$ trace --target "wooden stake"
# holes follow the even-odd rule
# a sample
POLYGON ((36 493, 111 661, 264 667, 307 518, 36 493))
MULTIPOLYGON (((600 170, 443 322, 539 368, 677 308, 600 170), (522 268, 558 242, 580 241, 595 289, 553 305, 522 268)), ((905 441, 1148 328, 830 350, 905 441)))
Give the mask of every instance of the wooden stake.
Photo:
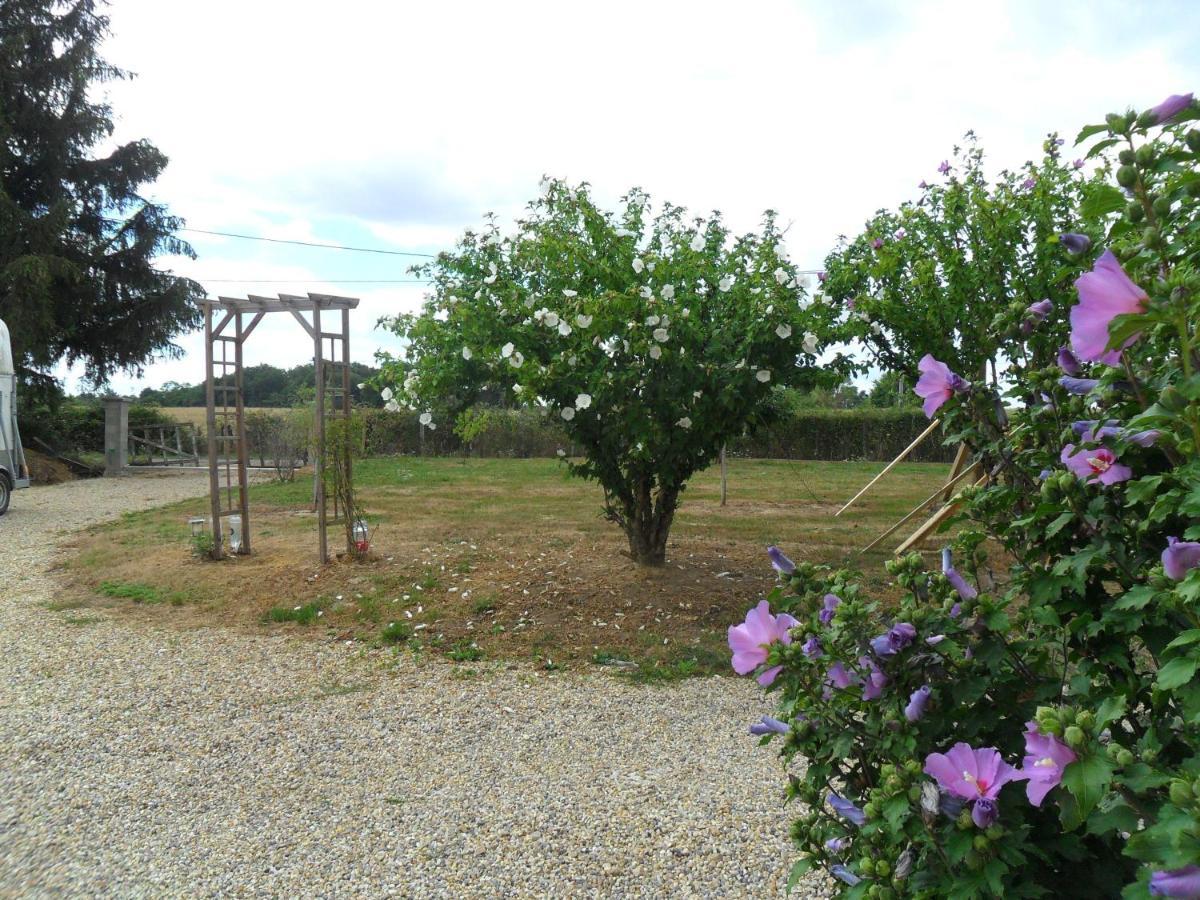
POLYGON ((839 516, 862 496, 899 463, 929 435, 940 423, 940 419, 934 419, 922 433, 876 476, 835 514, 835 517, 839 516))
POLYGON ((892 526, 859 552, 864 553, 871 549, 881 542, 922 511, 939 497, 947 487, 951 487, 979 467, 976 463, 946 484, 940 487, 903 518, 892 526))
POLYGON ((720 451, 721 495, 720 506, 725 507, 727 500, 727 467, 726 448, 724 444, 720 451))
MULTIPOLYGON (((938 526, 956 510, 960 502, 957 494, 953 500, 932 516, 901 544, 895 551, 895 555, 900 555, 921 542, 938 526)), ((976 486, 983 484, 987 479, 986 473, 975 482, 976 486)))
MULTIPOLYGON (((956 452, 950 477, 953 478, 959 474, 966 463, 969 452, 965 444, 960 443, 956 452)), ((948 487, 942 497, 943 502, 950 500, 950 491, 948 487)))

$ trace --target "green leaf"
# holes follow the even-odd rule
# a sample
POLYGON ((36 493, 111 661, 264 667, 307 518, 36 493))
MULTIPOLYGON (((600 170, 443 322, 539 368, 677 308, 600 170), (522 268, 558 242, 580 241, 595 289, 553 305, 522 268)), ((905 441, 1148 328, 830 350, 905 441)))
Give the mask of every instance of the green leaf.
POLYGON ((1115 720, 1123 714, 1126 706, 1126 699, 1125 695, 1107 697, 1099 706, 1096 711, 1096 719, 1095 728, 1100 729, 1110 722, 1115 720))
POLYGON ((813 860, 809 857, 802 856, 792 865, 787 881, 786 892, 790 894, 802 876, 810 870, 814 865, 813 860))
POLYGON ((1075 516, 1073 512, 1065 512, 1061 514, 1046 527, 1045 532, 1045 537, 1050 538, 1057 534, 1066 525, 1074 520, 1075 516))
POLYGON ((1120 142, 1120 138, 1110 138, 1098 142, 1091 147, 1085 155, 1085 159, 1089 159, 1093 158, 1104 151, 1120 142))
POLYGON ((1124 209, 1128 201, 1118 188, 1105 184, 1090 185, 1086 191, 1086 196, 1080 204, 1079 211, 1081 218, 1087 221, 1095 221, 1110 213, 1124 209))
POLYGON ((1171 649, 1177 647, 1183 646, 1200 641, 1200 629, 1189 629, 1181 634, 1169 643, 1165 649, 1171 649))
POLYGON ((1156 681, 1156 686, 1163 690, 1170 690, 1182 686, 1191 680, 1200 664, 1200 659, 1189 657, 1178 657, 1169 661, 1159 669, 1156 681))
POLYGON ((1097 134, 1108 131, 1108 126, 1105 124, 1095 124, 1082 127, 1075 140, 1076 146, 1085 140, 1097 134))
POLYGON ((1086 829, 1089 834, 1100 835, 1113 831, 1121 831, 1131 833, 1138 831, 1139 815, 1123 801, 1119 801, 1102 808, 1088 819, 1086 829))
POLYGON ((1080 819, 1086 819, 1108 791, 1113 773, 1113 764, 1105 757, 1096 755, 1081 758, 1067 766, 1063 773, 1062 784, 1077 802, 1080 819))
POLYGON ((1139 610, 1145 607, 1156 595, 1156 590, 1148 585, 1139 585, 1129 590, 1113 605, 1116 610, 1139 610))

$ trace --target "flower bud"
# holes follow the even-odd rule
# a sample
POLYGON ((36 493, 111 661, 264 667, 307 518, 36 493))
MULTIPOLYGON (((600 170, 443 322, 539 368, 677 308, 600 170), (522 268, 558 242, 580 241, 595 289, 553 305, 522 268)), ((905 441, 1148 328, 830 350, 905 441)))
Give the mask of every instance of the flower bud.
POLYGON ((865 856, 860 859, 857 867, 860 873, 864 875, 871 875, 874 871, 874 861, 870 856, 865 856))
POLYGON ((1123 165, 1131 165, 1135 163, 1136 157, 1134 150, 1127 148, 1120 150, 1118 157, 1119 162, 1123 165))
POLYGON ((878 860, 874 866, 874 873, 880 877, 887 877, 891 872, 891 865, 885 860, 878 860))
POLYGON ((1178 389, 1173 385, 1169 385, 1161 391, 1158 400, 1159 405, 1169 412, 1176 413, 1182 412, 1187 406, 1187 400, 1178 389))
POLYGON ((1152 205, 1153 210, 1156 215, 1161 218, 1165 218, 1170 215, 1172 208, 1171 201, 1166 197, 1159 197, 1152 205))
POLYGON ((985 833, 988 838, 993 841, 997 840, 1003 836, 1004 832, 1003 827, 997 824, 993 824, 986 829, 985 833))
POLYGON ((1188 146, 1193 152, 1200 152, 1200 130, 1195 129, 1191 129, 1187 134, 1185 139, 1188 146))
POLYGON ((1136 169, 1130 165, 1124 165, 1118 169, 1116 177, 1118 184, 1127 188, 1131 188, 1136 184, 1138 175, 1136 169))
POLYGON ((1121 114, 1114 113, 1106 114, 1105 121, 1109 131, 1115 134, 1120 134, 1124 132, 1126 128, 1125 119, 1121 114))
POLYGON ((1082 729, 1090 731, 1094 725, 1095 721, 1094 714, 1089 710, 1083 710, 1076 715, 1076 724, 1082 729))
POLYGON ((1144 167, 1148 166, 1154 161, 1155 155, 1155 147, 1151 144, 1146 144, 1138 148, 1135 155, 1137 164, 1144 167))
POLYGON ((1158 115, 1155 110, 1151 109, 1145 111, 1137 118, 1136 123, 1139 128, 1147 129, 1158 123, 1158 115))
POLYGON ((1063 733, 1064 739, 1068 746, 1075 748, 1079 748, 1085 743, 1086 737, 1082 729, 1077 726, 1073 725, 1066 728, 1063 733))
POLYGON ((985 834, 977 834, 973 839, 973 845, 975 849, 981 852, 985 852, 988 848, 990 842, 985 834))
POLYGON ((1173 803, 1179 806, 1190 806, 1194 800, 1190 784, 1181 780, 1176 780, 1171 783, 1169 791, 1170 798, 1173 803))
POLYGON ((1152 748, 1146 748, 1141 753, 1141 757, 1142 761, 1148 764, 1153 764, 1157 761, 1158 751, 1152 748))
POLYGON ((1153 226, 1149 226, 1143 230, 1142 243, 1145 248, 1152 248, 1157 246, 1160 242, 1160 235, 1158 229, 1153 226))
POLYGON ((971 815, 970 809, 964 808, 956 820, 956 825, 959 830, 966 830, 974 827, 974 824, 971 815))
POLYGON ((1131 222, 1136 223, 1140 222, 1144 219, 1145 213, 1144 209, 1139 202, 1133 201, 1128 204, 1126 210, 1126 216, 1131 222))
POLYGON ((1132 752, 1126 748, 1122 748, 1117 754, 1116 759, 1117 764, 1122 767, 1126 767, 1132 765, 1134 761, 1134 756, 1132 752))

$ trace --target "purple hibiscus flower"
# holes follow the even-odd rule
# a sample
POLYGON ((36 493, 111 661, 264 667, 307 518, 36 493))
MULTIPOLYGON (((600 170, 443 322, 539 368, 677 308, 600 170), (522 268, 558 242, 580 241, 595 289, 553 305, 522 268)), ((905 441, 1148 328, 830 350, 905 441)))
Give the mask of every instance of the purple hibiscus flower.
POLYGON ((824 842, 824 846, 827 852, 832 853, 839 853, 849 848, 852 842, 848 837, 843 836, 828 839, 824 842))
POLYGON ((930 685, 923 685, 911 694, 909 703, 905 706, 904 711, 905 718, 910 722, 918 721, 923 715, 932 693, 930 685))
POLYGON ((845 865, 837 864, 830 869, 830 873, 836 878, 849 886, 853 887, 859 884, 862 879, 847 868, 845 865))
POLYGON ((1186 900, 1197 900, 1200 896, 1200 866, 1191 865, 1180 869, 1156 871, 1152 873, 1149 884, 1149 893, 1153 896, 1161 896, 1186 900))
POLYGON ((1054 736, 1040 734, 1036 721, 1028 721, 1025 736, 1026 751, 1021 772, 1028 779, 1026 790, 1029 802, 1036 807, 1040 807, 1047 793, 1060 783, 1065 767, 1077 759, 1076 754, 1068 747, 1054 736))
POLYGON ((1171 95, 1148 112, 1154 114, 1154 124, 1167 124, 1176 116, 1191 105, 1194 95, 1190 92, 1182 95, 1171 95))
POLYGON ((1082 158, 1078 158, 1071 163, 1076 170, 1083 168, 1085 164, 1085 162, 1082 158))
POLYGON ((911 623, 901 622, 892 627, 889 631, 875 638, 870 642, 873 652, 880 657, 892 656, 912 643, 916 636, 916 629, 911 623))
POLYGON ((1005 762, 995 748, 974 749, 964 742, 958 742, 945 754, 933 753, 926 758, 924 772, 935 778, 943 789, 971 804, 973 822, 980 828, 987 828, 998 819, 998 796, 1002 787, 1009 782, 1027 777, 1005 762))
POLYGON ((884 246, 884 242, 882 238, 877 237, 872 240, 871 245, 876 250, 880 249, 884 246))
POLYGON ((1130 479, 1134 474, 1129 467, 1117 462, 1117 456, 1108 448, 1084 449, 1076 451, 1074 444, 1067 444, 1063 449, 1060 457, 1062 462, 1081 479, 1089 483, 1098 482, 1107 486, 1130 479))
POLYGON ((1053 308, 1053 303, 1048 299, 1029 305, 1025 311, 1025 316, 1021 324, 1020 330, 1023 335, 1029 335, 1037 325, 1043 322, 1053 308))
POLYGON ((826 679, 827 683, 840 689, 846 689, 857 682, 857 677, 848 671, 840 661, 834 663, 828 670, 826 679))
MULTIPOLYGON (((749 611, 743 624, 730 627, 728 631, 728 643, 733 652, 732 667, 739 674, 748 674, 766 662, 770 645, 776 642, 791 644, 790 629, 798 624, 797 620, 785 613, 772 616, 767 600, 761 600, 757 606, 749 611)), ((774 666, 758 675, 758 683, 765 687, 770 685, 781 671, 782 666, 774 666)))
POLYGON ((815 659, 824 655, 823 648, 818 638, 814 635, 810 635, 802 646, 802 652, 810 659, 815 659))
POLYGON ((1030 177, 1022 182, 1022 188, 1026 190, 1032 190, 1035 186, 1037 182, 1034 177, 1030 177))
POLYGON ((867 701, 875 700, 880 697, 889 680, 873 659, 864 655, 859 660, 859 665, 866 674, 863 680, 863 687, 862 700, 867 701))
POLYGON ((1071 351, 1070 348, 1065 345, 1059 348, 1056 359, 1059 366, 1067 376, 1078 376, 1082 373, 1082 368, 1078 360, 1071 351))
POLYGON ((942 570, 944 575, 962 599, 967 600, 973 599, 978 596, 977 590, 965 580, 961 574, 954 568, 952 561, 952 553, 950 547, 945 547, 942 552, 942 570))
POLYGON ((850 801, 834 793, 829 793, 826 800, 838 815, 855 825, 860 827, 865 824, 866 820, 865 812, 860 808, 850 801))
POLYGON ((951 165, 949 164, 948 160, 943 160, 938 167, 938 172, 944 175, 949 173, 951 169, 951 165))
POLYGON ((781 721, 769 716, 763 715, 760 722, 749 726, 749 734, 759 736, 770 734, 787 734, 791 730, 789 725, 781 721))
POLYGON ((924 190, 928 188, 928 183, 923 179, 918 185, 919 189, 924 190))
POLYGON ((1161 559, 1167 576, 1176 581, 1183 580, 1191 569, 1200 566, 1200 542, 1186 541, 1181 541, 1176 537, 1168 537, 1168 546, 1164 549, 1161 559))
POLYGON ((767 547, 767 554, 770 559, 772 567, 778 572, 784 575, 790 575, 794 573, 795 569, 795 564, 777 547, 773 545, 767 547))
POLYGON ((828 276, 826 271, 818 271, 817 275, 819 282, 824 283, 827 279, 828 276))
POLYGON ((829 593, 823 599, 823 607, 818 617, 821 623, 827 625, 832 621, 836 610, 841 603, 841 599, 836 595, 829 593))
POLYGON ((1076 395, 1086 395, 1096 388, 1100 383, 1098 379, 1080 378, 1068 376, 1062 376, 1059 380, 1059 384, 1070 393, 1076 395))
POLYGON ((1080 420, 1071 423, 1071 428, 1077 437, 1081 438, 1086 442, 1093 442, 1098 439, 1116 436, 1121 433, 1118 420, 1110 419, 1101 424, 1099 420, 1080 420))
POLYGON ((1122 431, 1122 436, 1129 442, 1142 447, 1153 447, 1161 435, 1160 431, 1153 429, 1131 433, 1127 430, 1122 431))
POLYGON ((1080 255, 1086 252, 1091 247, 1091 240, 1087 235, 1078 233, 1064 233, 1059 235, 1059 242, 1073 255, 1080 255))
POLYGON ((1110 324, 1117 315, 1143 312, 1148 301, 1148 295, 1130 279, 1110 250, 1106 250, 1095 264, 1093 270, 1080 276, 1075 283, 1080 302, 1070 310, 1071 334, 1071 346, 1079 358, 1112 366, 1120 365, 1121 350, 1129 346, 1137 339, 1138 335, 1131 336, 1119 349, 1108 350, 1110 324))
POLYGON ((970 384, 958 375, 950 370, 948 366, 927 353, 919 362, 918 369, 922 373, 914 388, 914 392, 924 399, 923 409, 928 418, 932 418, 939 408, 957 392, 961 393, 969 389, 970 384))

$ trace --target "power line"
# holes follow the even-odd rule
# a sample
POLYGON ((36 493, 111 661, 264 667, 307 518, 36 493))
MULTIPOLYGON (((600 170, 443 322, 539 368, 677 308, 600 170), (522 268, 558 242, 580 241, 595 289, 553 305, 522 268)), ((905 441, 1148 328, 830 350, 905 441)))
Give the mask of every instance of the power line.
POLYGON ((186 232, 241 239, 318 248, 413 257, 436 258, 436 254, 351 246, 249 235, 185 227, 177 230, 186 232))

